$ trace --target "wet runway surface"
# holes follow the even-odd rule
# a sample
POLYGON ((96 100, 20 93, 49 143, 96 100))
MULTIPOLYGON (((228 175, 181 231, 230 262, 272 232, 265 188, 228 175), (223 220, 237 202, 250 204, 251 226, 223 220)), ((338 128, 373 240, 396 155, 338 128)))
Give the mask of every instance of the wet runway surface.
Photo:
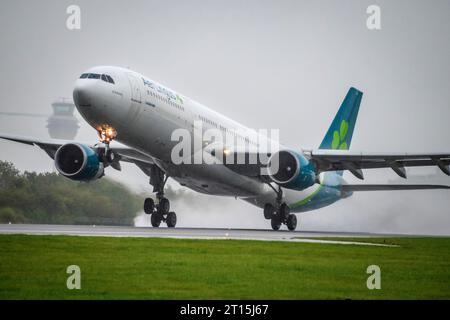
POLYGON ((0 224, 0 234, 54 235, 87 236, 122 237, 144 237, 196 239, 230 239, 251 240, 274 241, 308 242, 349 244, 372 245, 368 243, 330 240, 321 240, 313 238, 324 238, 328 237, 333 238, 341 237, 352 238, 387 237, 400 237, 405 235, 341 232, 301 231, 281 231, 250 229, 229 229, 185 228, 162 228, 140 227, 112 226, 74 225, 50 225, 28 224, 0 224))

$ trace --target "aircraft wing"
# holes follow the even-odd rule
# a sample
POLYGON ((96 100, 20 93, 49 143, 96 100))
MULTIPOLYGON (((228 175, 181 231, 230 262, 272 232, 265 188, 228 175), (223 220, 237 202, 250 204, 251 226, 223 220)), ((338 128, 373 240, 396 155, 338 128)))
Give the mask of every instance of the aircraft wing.
MULTIPOLYGON (((55 154, 59 147, 67 143, 82 143, 80 142, 69 140, 47 139, 38 139, 6 134, 0 134, 0 139, 3 139, 26 144, 38 146, 42 149, 53 159, 54 159, 55 154)), ((118 156, 118 161, 130 162, 135 164, 143 171, 147 174, 149 167, 155 164, 154 163, 152 158, 132 148, 122 145, 114 146, 115 143, 110 146, 110 150, 118 156)), ((104 145, 100 143, 83 143, 93 148, 98 150, 105 149, 104 145)), ((114 169, 120 170, 120 165, 116 164, 111 165, 114 169)))
MULTIPOLYGON (((427 166, 436 166, 440 168, 443 173, 450 176, 450 153, 371 153, 357 152, 345 150, 333 150, 319 149, 317 150, 303 150, 306 157, 314 164, 317 169, 317 173, 332 171, 341 171, 348 170, 359 179, 364 180, 363 169, 386 168, 390 168, 401 177, 406 178, 406 167, 427 166)), ((261 159, 255 164, 249 164, 250 153, 246 153, 238 151, 232 153, 235 159, 231 164, 224 163, 227 167, 236 172, 243 175, 262 179, 264 182, 268 179, 261 174, 263 168, 267 166, 267 160, 270 154, 262 156, 263 160, 259 157, 262 155, 256 153, 251 156, 255 159, 261 159), (239 157, 246 160, 240 164, 235 160, 239 157)))
POLYGON ((390 168, 401 177, 406 178, 406 174, 405 167, 426 166, 438 166, 445 175, 450 175, 450 153, 419 153, 415 154, 401 153, 367 153, 342 150, 326 150, 321 149, 308 152, 307 154, 310 159, 316 166, 319 172, 348 170, 359 179, 364 179, 362 169, 383 168, 390 168))

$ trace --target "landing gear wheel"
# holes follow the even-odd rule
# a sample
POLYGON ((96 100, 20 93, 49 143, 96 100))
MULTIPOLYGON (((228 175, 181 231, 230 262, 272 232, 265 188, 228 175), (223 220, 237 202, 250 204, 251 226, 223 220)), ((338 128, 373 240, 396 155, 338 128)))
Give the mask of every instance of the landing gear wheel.
POLYGON ((166 219, 167 227, 172 228, 174 228, 176 225, 177 221, 177 217, 175 212, 169 212, 166 219))
POLYGON ((152 214, 154 211, 155 206, 154 201, 152 198, 146 198, 144 202, 144 212, 147 214, 152 214))
POLYGON ((160 198, 158 208, 158 212, 161 214, 168 214, 170 210, 170 203, 168 199, 166 198, 160 198))
POLYGON ((153 227, 159 227, 162 221, 166 223, 168 227, 175 227, 177 220, 175 212, 170 212, 170 203, 168 199, 164 197, 164 187, 169 177, 165 172, 156 165, 151 165, 149 174, 150 178, 150 183, 153 187, 153 192, 156 192, 157 203, 150 199, 151 200, 146 199, 144 206, 144 211, 149 214, 152 213, 151 218, 151 223, 153 227))
POLYGON ((265 219, 269 220, 270 219, 273 217, 275 210, 274 206, 272 204, 268 203, 264 205, 264 215, 265 219))
POLYGON ((110 150, 109 149, 106 153, 105 158, 107 162, 108 163, 112 163, 116 160, 116 156, 115 153, 110 150))
POLYGON ((290 209, 288 205, 286 203, 282 203, 279 209, 279 212, 282 219, 286 219, 288 218, 290 213, 290 209))
POLYGON ((294 231, 296 229, 297 225, 297 219, 296 215, 292 214, 289 214, 289 215, 286 222, 287 227, 290 231, 294 231))
POLYGON ((161 214, 157 213, 153 213, 151 216, 151 223, 153 227, 159 227, 161 223, 162 219, 163 218, 161 214))
POLYGON ((281 225, 281 221, 280 220, 277 216, 273 216, 271 219, 271 225, 272 229, 276 231, 280 229, 281 225))

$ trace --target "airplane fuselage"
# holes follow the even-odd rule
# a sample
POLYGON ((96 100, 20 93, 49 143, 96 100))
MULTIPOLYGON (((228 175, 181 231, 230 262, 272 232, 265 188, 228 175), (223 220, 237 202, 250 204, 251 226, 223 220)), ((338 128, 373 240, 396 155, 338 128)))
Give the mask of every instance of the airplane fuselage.
MULTIPOLYGON (((242 132, 235 137, 237 141, 247 139, 247 143, 256 146, 260 143, 266 143, 269 139, 238 123, 134 71, 116 67, 94 67, 84 73, 82 77, 76 81, 74 92, 74 101, 79 112, 90 125, 97 130, 105 126, 113 127, 117 132, 117 141, 135 149, 148 156, 169 176, 184 186, 205 194, 238 197, 262 208, 267 203, 276 204, 276 193, 267 184, 258 179, 241 175, 220 164, 174 164, 171 158, 172 151, 178 141, 172 139, 172 133, 178 129, 187 130, 194 137, 197 133, 194 127, 196 122, 201 122, 203 131, 212 128, 221 129, 224 133, 233 132, 242 132)), ((344 182, 341 176, 331 172, 321 174, 319 182, 301 191, 283 189, 284 200, 294 212, 308 211, 328 205, 343 197, 340 187, 344 182)), ((194 145, 192 153, 202 152, 203 144, 194 145)), ((202 154, 207 157, 212 155, 202 154)))

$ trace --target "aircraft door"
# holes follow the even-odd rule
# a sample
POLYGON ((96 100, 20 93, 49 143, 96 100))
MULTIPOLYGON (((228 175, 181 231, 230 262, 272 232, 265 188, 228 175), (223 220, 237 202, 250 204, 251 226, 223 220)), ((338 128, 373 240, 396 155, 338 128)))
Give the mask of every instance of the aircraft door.
POLYGON ((128 74, 128 78, 130 83, 131 93, 131 100, 134 102, 141 103, 141 96, 140 83, 138 78, 132 74, 128 74))

